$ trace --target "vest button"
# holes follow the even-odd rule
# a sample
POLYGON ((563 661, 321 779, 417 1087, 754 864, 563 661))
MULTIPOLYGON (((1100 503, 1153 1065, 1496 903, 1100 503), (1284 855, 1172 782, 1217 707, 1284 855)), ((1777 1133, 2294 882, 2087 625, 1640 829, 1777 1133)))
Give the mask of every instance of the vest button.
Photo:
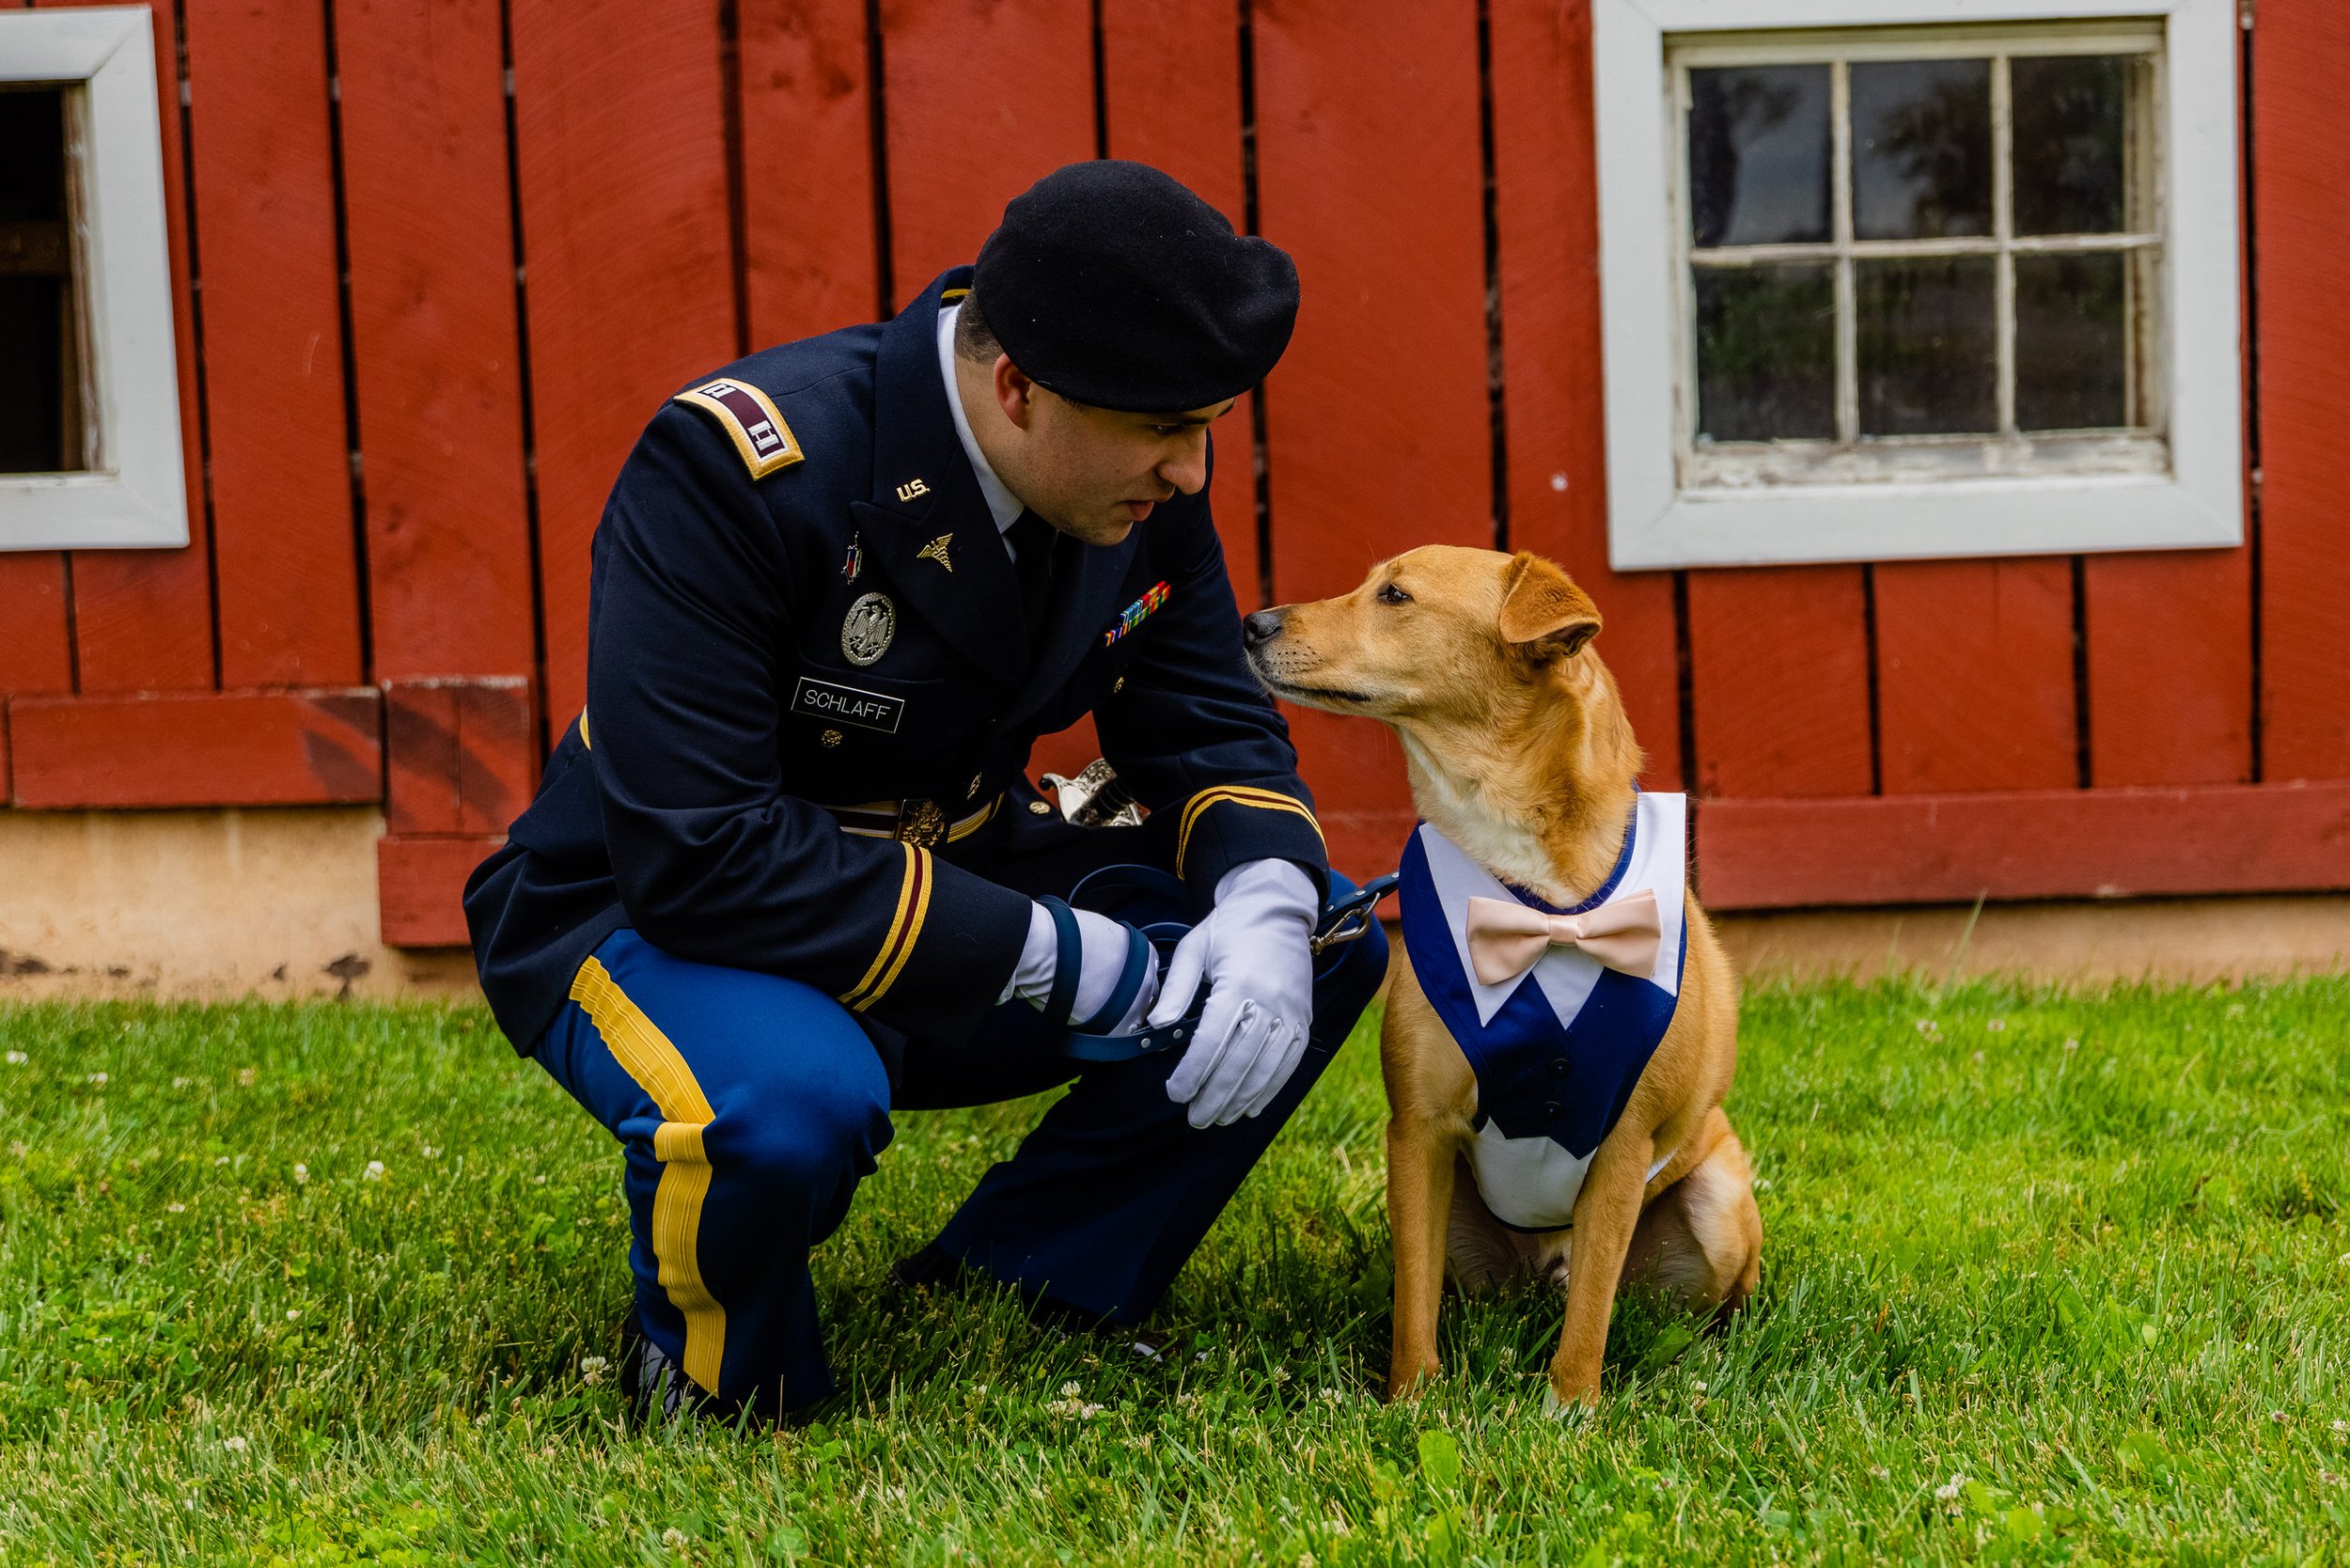
POLYGON ((1567 1058, 1553 1058, 1549 1066, 1549 1070, 1554 1076, 1565 1076, 1570 1071, 1570 1063, 1567 1058))
POLYGON ((1545 1103, 1543 1108, 1543 1114, 1545 1120, 1555 1120, 1560 1112, 1561 1108, 1559 1103, 1555 1101, 1545 1103))

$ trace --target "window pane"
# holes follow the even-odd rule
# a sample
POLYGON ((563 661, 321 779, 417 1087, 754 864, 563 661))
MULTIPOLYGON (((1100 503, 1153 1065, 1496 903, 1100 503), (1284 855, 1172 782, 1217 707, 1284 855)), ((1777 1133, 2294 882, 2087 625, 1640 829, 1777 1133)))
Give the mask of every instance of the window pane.
POLYGON ((1998 426, 1994 259, 1988 257, 1958 257, 1855 262, 1860 432, 1865 435, 1904 435, 1995 431, 1998 426))
POLYGON ((1698 247, 1824 241, 1829 238, 1829 67, 1816 66, 1692 70, 1688 134, 1692 229, 1698 247))
POLYGON ((2014 154, 2013 204, 2015 232, 2026 235, 2123 231, 2128 205, 2125 162, 2129 55, 2016 58, 2011 63, 2014 154))
POLYGON ((2029 431, 2117 428, 2130 423, 2126 393, 2128 309, 2124 282, 2125 259, 2119 254, 2066 256, 2019 256, 2015 259, 2016 371, 2015 410, 2018 429, 2029 431))
POLYGON ((1855 233, 1860 239, 1899 239, 1988 235, 1992 230, 1990 76, 1987 59, 1854 63, 1850 68, 1855 233))
POLYGON ((0 473, 51 472, 85 467, 79 413, 80 387, 66 180, 64 92, 55 86, 0 90, 0 473))
POLYGON ((1758 441, 1778 438, 1828 439, 1836 434, 1833 269, 1828 263, 1805 263, 1735 268, 1700 268, 1695 278, 1699 382, 1699 437, 1717 441, 1758 441))

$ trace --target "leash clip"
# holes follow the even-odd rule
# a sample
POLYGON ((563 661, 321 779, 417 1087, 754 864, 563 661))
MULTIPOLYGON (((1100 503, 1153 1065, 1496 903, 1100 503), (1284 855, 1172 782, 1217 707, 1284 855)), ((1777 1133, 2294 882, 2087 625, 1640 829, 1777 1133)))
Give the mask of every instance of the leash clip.
POLYGON ((1353 942, 1364 934, 1373 920, 1377 904, 1400 883, 1399 873, 1387 873, 1371 881, 1331 906, 1309 941, 1310 952, 1319 958, 1327 948, 1353 942))

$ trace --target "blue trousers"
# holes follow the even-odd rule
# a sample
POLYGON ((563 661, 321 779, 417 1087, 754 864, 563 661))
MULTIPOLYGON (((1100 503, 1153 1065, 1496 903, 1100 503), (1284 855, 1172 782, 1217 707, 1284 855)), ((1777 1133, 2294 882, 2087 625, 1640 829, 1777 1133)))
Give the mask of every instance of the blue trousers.
MULTIPOLYGON (((1058 1054, 1056 1032, 1024 1001, 997 1007, 972 1040, 907 1040, 894 1075, 869 1032, 831 996, 793 979, 683 962, 622 929, 602 943, 533 1056, 623 1147, 638 1319, 643 1331, 721 1404, 783 1412, 833 1393, 807 1255, 843 1222, 856 1186, 892 1138, 895 1111, 999 1103, 1075 1080, 1007 1161, 993 1166, 937 1238, 948 1256, 1035 1299, 1122 1324, 1145 1317, 1348 1034, 1386 971, 1386 943, 1376 923, 1354 945, 1330 949, 1319 964, 1309 1043, 1294 1074, 1263 1114, 1227 1125, 1195 1130, 1164 1089, 1180 1051, 1119 1063, 1079 1064, 1058 1054)), ((1334 875, 1333 897, 1352 888, 1334 875)))

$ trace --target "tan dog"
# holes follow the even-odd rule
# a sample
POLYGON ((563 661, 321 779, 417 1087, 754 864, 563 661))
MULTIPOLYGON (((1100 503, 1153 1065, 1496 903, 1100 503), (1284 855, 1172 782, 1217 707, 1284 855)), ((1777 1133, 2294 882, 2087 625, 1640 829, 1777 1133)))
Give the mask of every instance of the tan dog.
MULTIPOLYGON (((1249 662, 1273 693, 1302 704, 1386 721, 1401 738, 1419 814, 1486 872, 1564 909, 1600 890, 1623 851, 1641 760, 1610 674, 1589 645, 1602 625, 1596 607, 1557 565, 1531 555, 1430 545, 1379 565, 1352 594, 1248 617, 1249 662)), ((1671 1023, 1583 1175, 1567 1229, 1529 1235, 1499 1224, 1475 1187, 1469 1164, 1479 1081, 1397 944, 1382 1037, 1383 1074, 1391 1112, 1386 1137, 1396 1281, 1390 1397, 1402 1397, 1439 1370, 1435 1328, 1445 1264, 1467 1291, 1530 1270, 1565 1283, 1566 1319, 1549 1373, 1554 1402, 1596 1402, 1612 1304, 1621 1286, 1643 1280, 1692 1310, 1742 1306, 1757 1284, 1762 1232, 1747 1156, 1720 1107, 1734 1071, 1737 994, 1731 964, 1694 898, 1685 902, 1685 963, 1671 1023)))

